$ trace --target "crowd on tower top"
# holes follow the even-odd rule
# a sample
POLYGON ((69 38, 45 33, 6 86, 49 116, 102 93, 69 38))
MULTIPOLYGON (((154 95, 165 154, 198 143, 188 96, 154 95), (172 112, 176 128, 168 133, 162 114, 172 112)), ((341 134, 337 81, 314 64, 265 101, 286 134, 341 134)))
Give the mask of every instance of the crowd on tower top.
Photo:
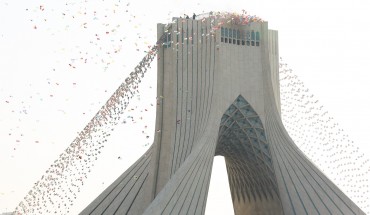
MULTIPOLYGON (((250 15, 244 10, 242 10, 242 13, 219 12, 214 12, 212 11, 207 13, 197 14, 193 13, 192 18, 193 19, 203 19, 208 17, 213 18, 221 19, 223 24, 225 23, 240 24, 244 25, 248 24, 252 22, 263 22, 265 21, 255 15, 250 15)), ((185 14, 184 13, 184 18, 186 19, 190 19, 189 15, 185 14)), ((182 16, 179 17, 182 18, 182 16)))

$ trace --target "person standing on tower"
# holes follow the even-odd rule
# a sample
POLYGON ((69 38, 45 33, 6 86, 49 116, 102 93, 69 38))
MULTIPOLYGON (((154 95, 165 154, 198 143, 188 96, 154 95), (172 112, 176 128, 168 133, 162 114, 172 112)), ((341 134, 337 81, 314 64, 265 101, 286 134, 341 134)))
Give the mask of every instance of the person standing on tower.
POLYGON ((196 16, 195 12, 194 14, 193 12, 193 20, 195 20, 196 16))

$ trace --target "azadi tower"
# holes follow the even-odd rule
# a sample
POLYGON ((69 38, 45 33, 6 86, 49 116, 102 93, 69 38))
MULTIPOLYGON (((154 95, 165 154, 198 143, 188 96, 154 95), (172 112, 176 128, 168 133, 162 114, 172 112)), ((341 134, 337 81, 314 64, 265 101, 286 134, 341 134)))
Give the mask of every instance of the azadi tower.
POLYGON ((244 23, 234 19, 216 26, 217 17, 208 17, 198 20, 175 18, 173 23, 167 25, 157 24, 158 38, 164 37, 164 42, 158 53, 156 132, 154 143, 147 152, 89 205, 80 214, 130 214, 134 215, 181 214, 204 214, 210 181, 214 156, 224 156, 226 163, 230 189, 235 215, 262 214, 322 214, 345 215, 365 214, 304 155, 289 136, 282 123, 280 112, 278 35, 277 31, 269 30, 267 22, 251 21, 244 23))

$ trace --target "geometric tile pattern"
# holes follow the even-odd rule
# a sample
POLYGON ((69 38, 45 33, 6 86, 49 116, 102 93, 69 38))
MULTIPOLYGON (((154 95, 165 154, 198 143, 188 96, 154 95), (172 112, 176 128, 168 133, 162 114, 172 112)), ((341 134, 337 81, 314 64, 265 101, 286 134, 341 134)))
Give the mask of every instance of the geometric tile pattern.
POLYGON ((269 150, 269 146, 262 123, 258 115, 247 101, 240 95, 239 95, 222 116, 215 156, 216 155, 221 155, 225 157, 231 192, 234 201, 236 197, 240 201, 244 201, 258 198, 261 200, 265 198, 273 198, 273 191, 278 197, 277 185, 271 159, 271 155, 269 150))

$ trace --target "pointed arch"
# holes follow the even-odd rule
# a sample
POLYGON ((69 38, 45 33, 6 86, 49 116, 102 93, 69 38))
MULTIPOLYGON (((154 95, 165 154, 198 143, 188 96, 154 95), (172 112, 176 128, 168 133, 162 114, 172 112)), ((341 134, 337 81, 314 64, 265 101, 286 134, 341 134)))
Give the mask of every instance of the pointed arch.
POLYGON ((262 121, 251 105, 240 95, 239 95, 222 116, 219 131, 215 155, 220 155, 224 156, 227 163, 227 168, 229 175, 232 179, 230 185, 233 191, 232 194, 233 198, 242 196, 241 200, 247 198, 250 202, 252 196, 254 201, 258 199, 262 200, 265 198, 273 198, 273 193, 277 194, 277 185, 273 168, 271 161, 271 156, 262 121), (250 188, 245 190, 245 186, 250 188), (269 184, 273 186, 265 186, 269 184))

